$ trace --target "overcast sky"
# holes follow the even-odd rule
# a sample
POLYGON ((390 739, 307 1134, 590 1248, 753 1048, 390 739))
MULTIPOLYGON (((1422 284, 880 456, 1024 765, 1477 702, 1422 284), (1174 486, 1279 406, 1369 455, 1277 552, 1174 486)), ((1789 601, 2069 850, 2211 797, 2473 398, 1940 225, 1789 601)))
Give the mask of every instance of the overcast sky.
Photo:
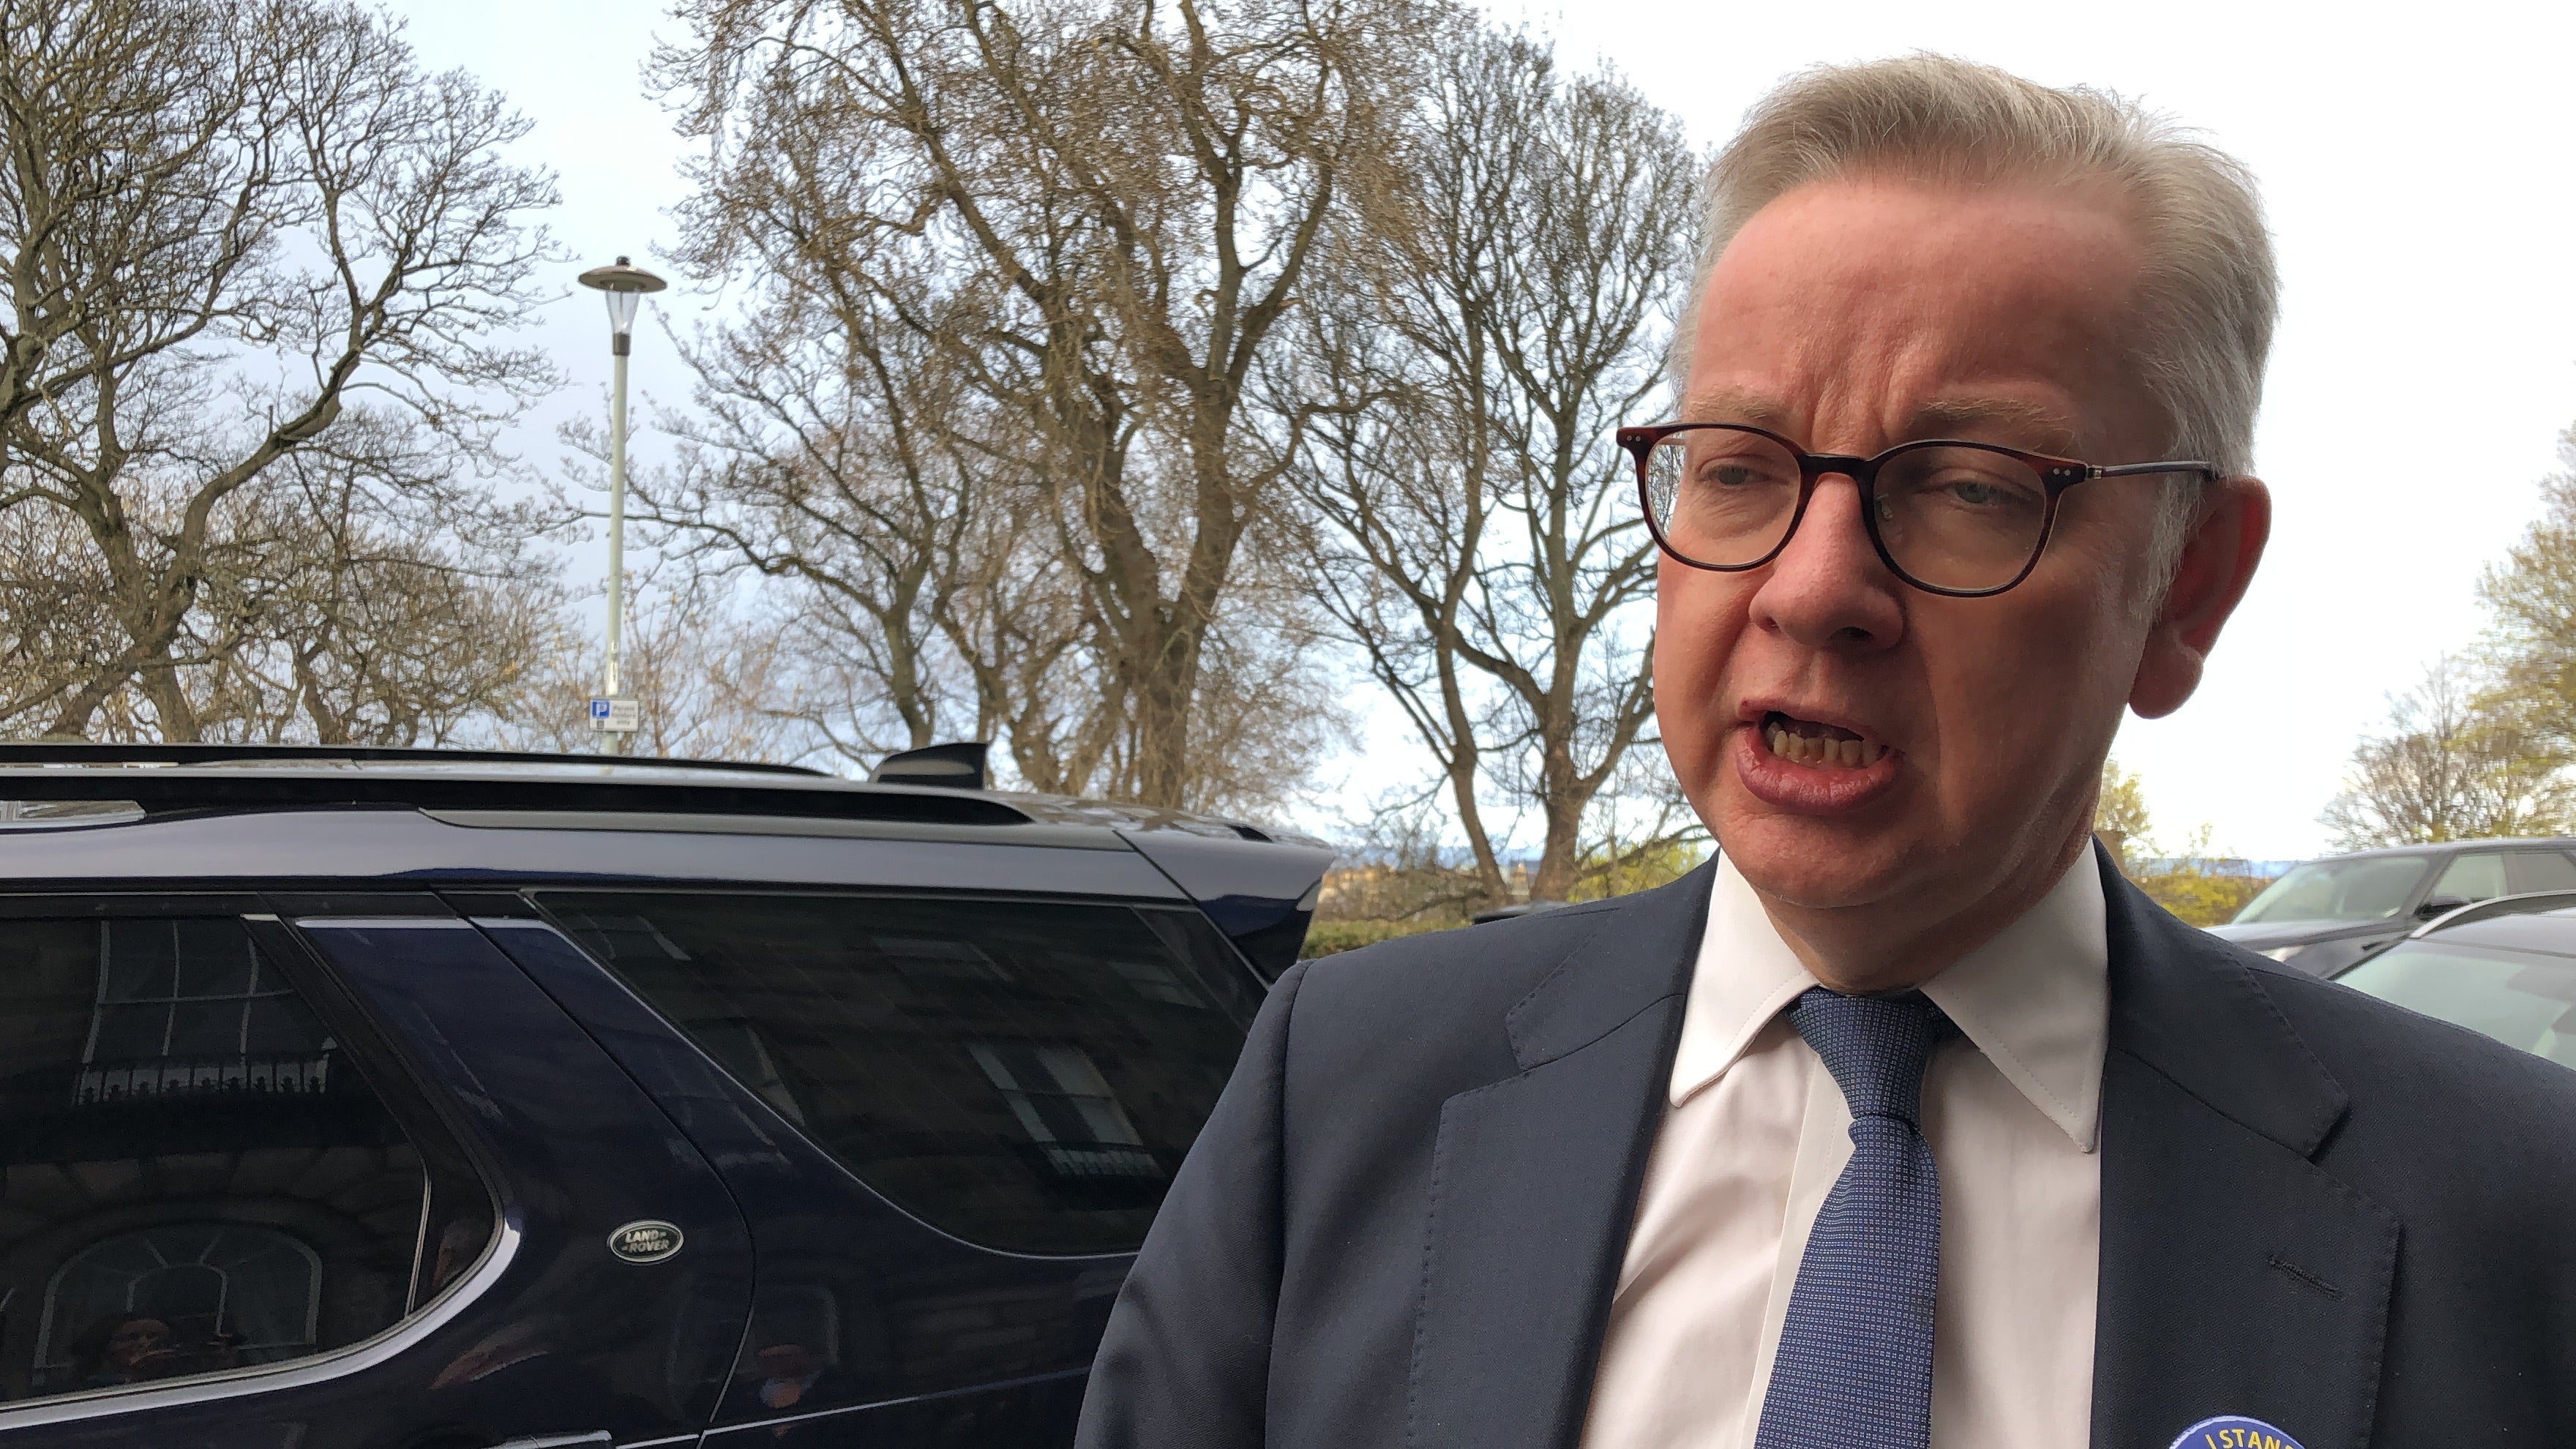
MULTIPOLYGON (((2532 517, 2559 431, 2576 418, 2576 128, 2564 104, 2576 9, 2522 5, 2011 4, 1716 5, 1614 0, 1520 8, 1505 0, 1495 13, 1551 29, 1569 61, 1614 63, 1708 145, 1724 139, 1751 100, 1782 76, 1807 65, 1930 49, 1995 63, 2046 83, 2107 85, 2176 114, 2249 163, 2261 179, 2280 250, 2285 306, 2258 443, 2258 464, 2278 500, 2272 550, 2198 697, 2169 720, 2127 722, 2117 755, 2143 776, 2160 837, 2175 841, 2206 821, 2219 847, 2264 859, 2316 854, 2326 843, 2317 821, 2356 740, 2439 651, 2471 643, 2480 624, 2475 581, 2532 517)), ((554 225, 585 266, 669 244, 682 146, 637 79, 651 34, 675 29, 654 7, 545 0, 414 0, 396 6, 429 64, 467 67, 510 96, 537 123, 523 154, 561 172, 565 203, 554 225)), ((547 333, 577 382, 528 433, 531 457, 552 459, 551 419, 599 405, 609 363, 601 304, 585 292, 551 307, 547 333)), ((675 400, 685 392, 658 337, 637 345, 638 384, 675 400)))

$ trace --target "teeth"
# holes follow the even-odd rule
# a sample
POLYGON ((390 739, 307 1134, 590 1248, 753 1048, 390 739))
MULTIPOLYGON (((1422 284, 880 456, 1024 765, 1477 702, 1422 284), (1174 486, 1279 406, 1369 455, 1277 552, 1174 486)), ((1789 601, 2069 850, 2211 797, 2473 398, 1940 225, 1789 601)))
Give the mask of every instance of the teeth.
POLYGON ((1796 762, 1850 768, 1861 768, 1873 765, 1887 752, 1884 745, 1861 739, 1836 739, 1804 736, 1786 728, 1775 726, 1767 734, 1765 742, 1774 755, 1796 762))

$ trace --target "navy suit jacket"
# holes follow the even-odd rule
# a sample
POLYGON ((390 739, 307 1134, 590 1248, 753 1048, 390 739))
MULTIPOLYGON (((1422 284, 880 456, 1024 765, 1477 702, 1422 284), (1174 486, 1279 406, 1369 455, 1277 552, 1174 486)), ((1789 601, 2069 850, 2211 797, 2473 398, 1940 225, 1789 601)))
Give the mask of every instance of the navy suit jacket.
MULTIPOLYGON (((1090 1449, 1570 1448, 1577 1443, 1649 1149, 1657 1131, 1711 883, 1705 869, 1656 891, 1314 960, 1282 976, 1124 1286, 1095 1364, 1077 1443, 1090 1449)), ((2188 1425, 2224 1413, 2267 1420, 2309 1448, 2576 1444, 2576 1072, 2248 954, 2174 920, 2106 867, 2111 1021, 2103 1100, 2102 1224, 2092 1428, 2095 1449, 2167 1449, 2188 1425)))

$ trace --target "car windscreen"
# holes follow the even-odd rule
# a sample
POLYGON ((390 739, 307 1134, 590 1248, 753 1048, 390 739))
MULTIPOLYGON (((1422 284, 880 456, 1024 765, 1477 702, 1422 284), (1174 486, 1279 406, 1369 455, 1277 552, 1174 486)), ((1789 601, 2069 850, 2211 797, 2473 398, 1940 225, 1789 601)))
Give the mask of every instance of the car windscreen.
POLYGON ((548 892, 537 898, 556 922, 737 1079, 872 1188, 925 1222, 972 1243, 1015 1252, 1068 1255, 1133 1251, 1229 1075, 1263 991, 1259 982, 1196 910, 1059 901, 740 893, 548 892))
POLYGON ((2305 922, 2355 922, 2390 918, 2400 912, 2435 862, 2432 857, 2399 855, 2320 860, 2296 866, 2258 894, 2233 919, 2231 924, 2305 922))
POLYGON ((2345 984, 2408 1008, 2484 1033, 2508 1044, 2563 1064, 2576 1066, 2576 958, 2426 941, 2405 941, 2338 978, 2345 984))

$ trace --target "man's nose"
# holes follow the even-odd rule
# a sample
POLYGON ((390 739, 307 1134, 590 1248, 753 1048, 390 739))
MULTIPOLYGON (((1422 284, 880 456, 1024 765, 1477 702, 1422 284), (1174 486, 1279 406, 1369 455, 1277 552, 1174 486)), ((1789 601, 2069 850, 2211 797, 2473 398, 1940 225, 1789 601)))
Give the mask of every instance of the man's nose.
POLYGON ((1897 592, 1904 587, 1879 558, 1866 530, 1858 486, 1847 476, 1832 474, 1820 479, 1792 538, 1769 567, 1751 602, 1751 622, 1810 648, 1886 648, 1902 636, 1905 615, 1897 592))

